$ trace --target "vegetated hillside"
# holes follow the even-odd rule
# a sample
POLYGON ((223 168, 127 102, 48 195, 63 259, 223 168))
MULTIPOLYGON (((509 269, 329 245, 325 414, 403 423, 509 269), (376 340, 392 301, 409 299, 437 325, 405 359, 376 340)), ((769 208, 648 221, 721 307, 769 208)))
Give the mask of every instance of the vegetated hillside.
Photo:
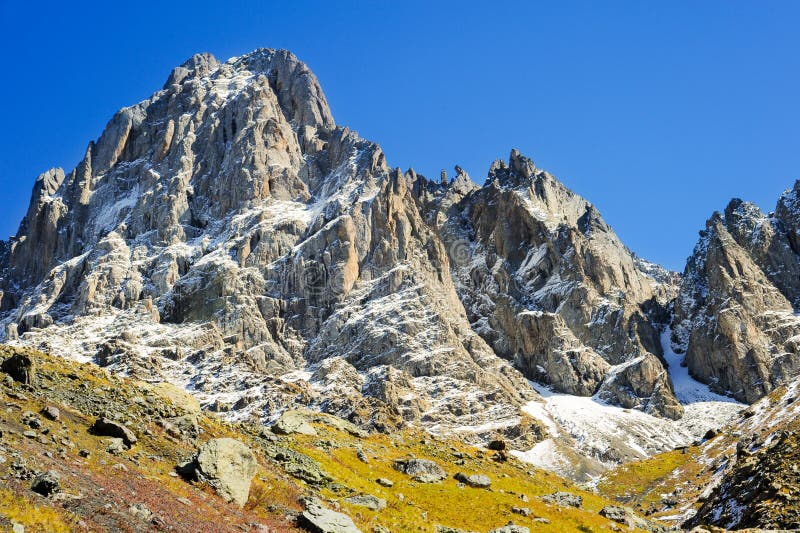
MULTIPOLYGON (((319 505, 347 514, 361 531, 444 531, 443 526, 486 532, 512 522, 535 531, 609 531, 618 526, 598 513, 611 502, 553 474, 523 464, 501 450, 477 448, 412 429, 391 434, 367 433, 334 416, 297 411, 283 417, 273 429, 242 423, 232 424, 202 412, 194 398, 170 385, 155 385, 112 375, 90 363, 80 364, 32 350, 0 347, 2 362, 22 354, 34 362, 26 384, 16 380, 18 365, 2 365, 10 374, 0 372, 0 399, 4 411, 0 423, 0 523, 7 527, 20 523, 28 531, 296 531, 300 525, 313 531, 300 517, 305 509, 319 505), (241 442, 253 451, 257 464, 244 507, 227 502, 216 492, 214 479, 194 483, 178 474, 175 467, 188 462, 206 442, 227 436, 241 442), (414 481, 414 472, 402 473, 395 462, 414 458, 431 460, 443 470, 444 478, 434 482, 414 481), (128 446, 123 439, 99 435, 94 422, 103 417, 130 430, 137 441, 128 446), (547 498, 558 491, 570 493, 547 498), (55 478, 55 489, 46 482, 55 478)), ((654 531, 661 526, 647 524, 654 531)))
POLYGON ((685 527, 708 526, 733 529, 755 528, 793 530, 800 528, 800 485, 798 441, 800 404, 797 400, 800 380, 774 391, 748 408, 731 425, 709 433, 703 441, 688 447, 622 466, 604 475, 598 486, 601 491, 646 515, 671 523, 681 524, 685 527))

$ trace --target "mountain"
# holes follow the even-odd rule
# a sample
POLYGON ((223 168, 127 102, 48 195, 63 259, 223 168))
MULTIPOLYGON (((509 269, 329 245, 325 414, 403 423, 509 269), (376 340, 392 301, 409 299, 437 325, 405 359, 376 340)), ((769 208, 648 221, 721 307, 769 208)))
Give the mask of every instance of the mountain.
POLYGON ((800 185, 785 193, 769 216, 740 199, 710 218, 682 276, 633 255, 592 205, 516 150, 492 165, 482 186, 456 166, 454 179, 431 180, 413 171, 391 168, 380 147, 335 122, 319 82, 307 66, 289 52, 263 49, 222 62, 200 53, 172 71, 163 88, 144 101, 118 111, 72 172, 52 168, 36 179, 30 205, 16 235, 0 245, 0 340, 12 345, 34 347, 149 382, 169 382, 192 393, 204 408, 234 422, 274 423, 286 410, 309 409, 340 417, 366 430, 390 433, 409 427, 479 445, 502 438, 519 458, 577 480, 589 481, 611 468, 695 443, 711 430, 735 423, 742 409, 798 377, 796 305, 800 305, 800 185))

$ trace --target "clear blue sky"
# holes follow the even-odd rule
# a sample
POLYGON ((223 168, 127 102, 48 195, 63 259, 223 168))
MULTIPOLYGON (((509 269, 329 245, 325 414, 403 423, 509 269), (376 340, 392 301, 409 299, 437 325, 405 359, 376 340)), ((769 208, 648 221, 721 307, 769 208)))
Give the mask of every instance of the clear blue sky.
POLYGON ((640 255, 680 270, 706 218, 737 195, 771 211, 780 192, 800 175, 800 1, 623 1, 493 2, 491 7, 469 2, 295 2, 147 2, 0 2, 0 48, 3 58, 0 93, 3 108, 0 137, 0 236, 13 234, 25 210, 35 177, 52 165, 72 169, 115 111, 146 97, 161 86, 172 68, 197 51, 210 51, 222 60, 261 47, 289 48, 312 67, 327 94, 336 121, 381 144, 391 165, 414 168, 430 177, 459 163, 481 184, 491 161, 516 147, 595 204, 629 247, 640 255))

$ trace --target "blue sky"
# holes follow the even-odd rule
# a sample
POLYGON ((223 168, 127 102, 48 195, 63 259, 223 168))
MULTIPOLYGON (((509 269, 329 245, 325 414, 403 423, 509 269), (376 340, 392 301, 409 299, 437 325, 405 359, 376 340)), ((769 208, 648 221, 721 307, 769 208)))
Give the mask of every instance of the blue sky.
POLYGON ((34 178, 52 165, 71 170, 116 110, 145 98, 161 86, 172 68, 197 51, 210 51, 223 60, 259 47, 289 48, 305 61, 319 77, 338 122, 381 144, 391 165, 414 169, 431 177, 459 163, 481 184, 491 162, 516 147, 596 205, 632 251, 680 271, 707 217, 734 196, 754 201, 767 211, 800 174, 800 1, 595 1, 451 3, 414 2, 179 2, 29 3, 0 0, 0 48, 3 58, 0 93, 3 111, 0 133, 0 237, 13 234, 27 206, 34 178))

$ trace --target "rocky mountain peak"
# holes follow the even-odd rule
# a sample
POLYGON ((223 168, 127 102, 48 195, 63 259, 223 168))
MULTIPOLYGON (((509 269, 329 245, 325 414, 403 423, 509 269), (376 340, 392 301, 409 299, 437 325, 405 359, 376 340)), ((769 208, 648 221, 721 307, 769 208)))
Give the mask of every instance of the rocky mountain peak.
MULTIPOLYGON (((763 393, 756 380, 790 375, 790 363, 764 364, 741 384, 745 369, 735 368, 725 382, 719 375, 722 362, 704 363, 703 344, 692 335, 721 338, 705 316, 724 303, 752 316, 754 332, 768 322, 752 301, 788 316, 800 287, 780 264, 796 261, 789 234, 794 200, 788 195, 773 218, 740 201, 713 218, 683 280, 631 254, 594 206, 514 148, 506 160, 493 163, 481 187, 458 165, 453 179, 433 181, 410 170, 391 169, 380 146, 335 123, 320 84, 309 68, 288 51, 263 49, 222 62, 200 53, 173 70, 163 88, 142 102, 118 111, 72 172, 50 171, 37 179, 29 209, 16 237, 0 247, 0 337, 9 342, 38 345, 149 381, 169 380, 193 392, 205 407, 237 420, 271 421, 287 409, 303 407, 326 411, 366 427, 388 431, 408 424, 478 442, 501 436, 521 450, 549 437, 569 448, 582 439, 575 429, 560 429, 550 416, 530 417, 542 400, 531 382, 614 409, 634 409, 671 424, 685 413, 673 385, 662 340, 673 330, 696 377, 726 383, 724 391, 749 397, 763 393)), ((580 446, 580 454, 600 469, 614 459, 595 441, 580 446)), ((762 343, 764 354, 790 349, 762 343)))
POLYGON ((206 77, 219 67, 220 63, 211 53, 199 53, 194 55, 181 65, 173 69, 164 86, 163 89, 167 89, 173 85, 179 85, 189 78, 199 78, 206 77))

